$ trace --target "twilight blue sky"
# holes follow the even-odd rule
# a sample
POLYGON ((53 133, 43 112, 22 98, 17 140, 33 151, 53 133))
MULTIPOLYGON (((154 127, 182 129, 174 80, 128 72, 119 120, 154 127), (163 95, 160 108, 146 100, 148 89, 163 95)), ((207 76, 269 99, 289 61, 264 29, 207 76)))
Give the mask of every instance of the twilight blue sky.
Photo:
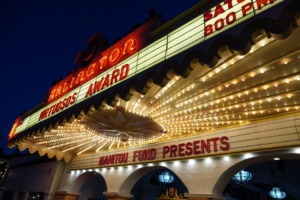
POLYGON ((2 138, 0 141, 0 146, 5 148, 5 153, 12 153, 6 147, 7 137, 15 118, 25 111, 34 107, 41 102, 42 102, 53 81, 66 75, 75 67, 74 60, 78 52, 86 48, 85 42, 96 33, 101 33, 112 43, 116 37, 121 37, 129 33, 131 29, 137 22, 142 23, 148 18, 148 12, 153 6, 158 13, 162 14, 163 19, 170 20, 199 2, 201 0, 130 0, 126 1, 116 0, 112 1, 88 0, 0 0, 0 62, 1 76, 0 81, 1 85, 0 120, 0 134, 2 138))

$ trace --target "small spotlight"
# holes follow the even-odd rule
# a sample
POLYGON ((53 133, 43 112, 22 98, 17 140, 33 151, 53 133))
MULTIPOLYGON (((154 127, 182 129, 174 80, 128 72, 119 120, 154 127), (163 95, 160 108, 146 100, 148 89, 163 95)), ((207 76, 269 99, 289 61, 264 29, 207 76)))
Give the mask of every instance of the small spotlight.
POLYGON ((248 153, 244 154, 243 158, 244 156, 244 159, 248 159, 253 157, 255 156, 251 153, 248 153))
POLYGON ((300 148, 296 148, 294 151, 294 153, 300 154, 300 148))
POLYGON ((229 161, 230 160, 229 156, 224 156, 223 159, 225 161, 229 161))

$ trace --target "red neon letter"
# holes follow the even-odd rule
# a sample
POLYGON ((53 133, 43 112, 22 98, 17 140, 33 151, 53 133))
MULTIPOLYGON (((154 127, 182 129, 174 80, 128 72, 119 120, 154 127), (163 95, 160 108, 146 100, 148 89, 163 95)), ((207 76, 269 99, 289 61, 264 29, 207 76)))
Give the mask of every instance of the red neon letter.
POLYGON ((100 57, 99 62, 100 64, 99 69, 101 70, 105 68, 107 63, 107 56, 105 56, 101 58, 100 57))
POLYGON ((85 72, 84 71, 80 71, 78 75, 77 76, 76 84, 78 84, 84 81, 85 79, 85 72))
POLYGON ((129 39, 129 41, 128 39, 124 45, 123 53, 121 54, 125 55, 130 52, 134 51, 135 49, 135 44, 136 44, 135 40, 131 39, 129 39))
POLYGON ((94 63, 92 63, 88 68, 86 72, 86 76, 88 77, 93 75, 95 72, 95 68, 96 64, 94 63))
POLYGON ((48 100, 49 102, 54 98, 55 90, 57 89, 52 89, 49 96, 48 100))
POLYGON ((68 86, 69 86, 68 82, 64 82, 62 91, 63 93, 67 91, 68 90, 68 86))
POLYGON ((120 50, 117 48, 113 49, 113 50, 110 55, 109 57, 109 61, 113 63, 117 61, 120 55, 120 50))

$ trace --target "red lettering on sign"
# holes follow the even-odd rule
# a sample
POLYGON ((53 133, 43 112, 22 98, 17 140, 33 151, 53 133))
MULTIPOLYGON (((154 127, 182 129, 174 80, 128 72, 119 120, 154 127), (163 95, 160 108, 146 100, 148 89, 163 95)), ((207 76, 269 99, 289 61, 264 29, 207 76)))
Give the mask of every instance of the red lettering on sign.
POLYGON ((269 4, 271 4, 275 1, 273 0, 258 0, 256 1, 257 7, 259 10, 263 7, 269 4))
MULTIPOLYGON (((193 141, 185 143, 173 144, 162 147, 162 150, 155 149, 155 148, 139 150, 132 151, 132 163, 138 162, 157 161, 161 159, 174 159, 178 157, 192 156, 195 155, 208 153, 222 151, 228 151, 230 148, 229 139, 226 135, 221 137, 217 137, 193 141), (162 151, 162 155, 156 151, 162 151), (161 157, 157 159, 157 155, 161 155, 161 157)), ((115 154, 103 156, 99 157, 99 165, 113 165, 118 164, 127 163, 128 159, 128 153, 123 153, 119 154, 115 154)))
POLYGON ((213 11, 209 10, 206 10, 208 11, 204 12, 204 21, 206 22, 213 18, 213 14, 211 12, 213 11))
POLYGON ((204 32, 205 36, 207 36, 217 31, 218 31, 222 30, 225 26, 233 24, 237 19, 236 18, 236 14, 235 12, 231 12, 224 18, 226 19, 221 18, 217 20, 216 20, 214 24, 208 24, 205 28, 204 32))
POLYGON ((101 156, 99 159, 99 163, 97 164, 102 165, 107 165, 120 164, 124 164, 128 162, 128 153, 122 153, 120 154, 114 154, 105 156, 101 156))
POLYGON ((221 14, 225 12, 225 11, 221 5, 216 5, 214 14, 214 18, 221 14))
POLYGON ((222 145, 221 147, 220 145, 220 149, 223 151, 228 151, 230 149, 230 145, 228 141, 230 139, 226 136, 222 136, 224 137, 221 137, 220 142, 222 145))
POLYGON ((186 144, 186 148, 185 153, 188 157, 189 156, 193 154, 193 143, 189 142, 186 144))
MULTIPOLYGON (((224 0, 222 4, 218 4, 213 8, 208 10, 203 13, 204 21, 205 25, 204 30, 204 36, 208 36, 216 32, 223 30, 225 27, 233 24, 238 20, 237 17, 240 16, 239 18, 245 17, 245 16, 249 14, 254 7, 253 2, 247 3, 245 5, 241 5, 240 8, 235 9, 236 11, 229 12, 231 8, 232 10, 235 6, 233 2, 237 5, 244 2, 244 0, 224 0), (221 15, 226 12, 230 13, 225 16, 221 17, 221 15), (216 20, 210 23, 208 22, 213 19, 216 18, 216 20), (238 11, 242 13, 242 15, 237 15, 238 11)), ((275 0, 257 0, 256 3, 257 9, 259 10, 268 5, 274 3, 275 0)))
POLYGON ((248 3, 243 6, 242 7, 242 11, 243 17, 247 15, 249 11, 253 8, 253 4, 252 3, 248 3))
POLYGON ((220 138, 219 137, 211 138, 204 140, 196 140, 192 142, 182 143, 181 143, 177 145, 164 146, 163 149, 163 158, 176 158, 177 156, 181 157, 195 155, 209 153, 213 152, 217 152, 221 150, 224 151, 228 151, 230 147, 229 142, 228 143, 229 138, 225 136, 224 136, 220 138))
POLYGON ((154 160, 156 157, 156 149, 152 148, 152 149, 141 150, 135 151, 133 153, 133 162, 140 161, 154 160))
MULTIPOLYGON (((129 57, 150 43, 151 39, 148 33, 154 29, 158 19, 157 18, 153 18, 143 25, 136 29, 128 35, 114 44, 110 47, 102 52, 84 68, 80 68, 65 78, 50 89, 47 101, 48 104, 56 100, 69 92, 73 89, 83 84, 111 68, 115 66, 119 63, 125 59, 129 57)), ((126 74, 120 71, 120 79, 127 77, 126 74)), ((88 54, 85 60, 91 59, 92 54, 88 54)), ((117 74, 113 79, 116 83, 117 74)), ((109 82, 104 83, 109 85, 109 82)), ((111 79, 110 77, 106 79, 111 79)))
POLYGON ((119 48, 115 48, 115 50, 114 48, 110 54, 109 59, 109 60, 112 64, 113 63, 117 61, 120 57, 120 52, 119 48))
POLYGON ((178 145, 178 152, 179 150, 178 155, 181 157, 185 156, 185 145, 186 144, 182 143, 178 145))
POLYGON ((202 152, 198 149, 200 149, 200 145, 201 141, 197 140, 198 141, 194 141, 193 144, 194 154, 199 154, 202 152))
MULTIPOLYGON (((93 62, 87 67, 74 74, 70 75, 66 79, 56 86, 51 89, 50 94, 48 98, 48 103, 49 103, 67 93, 71 89, 83 84, 84 83, 94 77, 98 74, 102 73, 130 55, 136 51, 135 46, 136 42, 132 38, 125 42, 122 49, 122 54, 120 48, 117 47, 106 53, 108 54, 103 56, 97 61, 93 62)), ((120 80, 125 79, 127 70, 120 72, 120 80)), ((109 81, 111 77, 107 77, 105 84, 106 84, 106 87, 110 85, 109 81)), ((117 82, 116 74, 113 79, 114 82, 117 82)))
POLYGON ((91 83, 85 95, 85 99, 86 98, 104 89, 105 88, 110 86, 124 79, 128 76, 129 72, 129 66, 130 65, 126 64, 119 69, 115 69, 111 74, 107 74, 105 77, 101 77, 100 80, 98 80, 93 83, 91 83))
POLYGON ((69 96, 55 104, 48 108, 44 110, 40 113, 39 121, 51 116, 58 112, 63 110, 74 104, 76 101, 77 96, 77 92, 75 92, 75 93, 69 96))

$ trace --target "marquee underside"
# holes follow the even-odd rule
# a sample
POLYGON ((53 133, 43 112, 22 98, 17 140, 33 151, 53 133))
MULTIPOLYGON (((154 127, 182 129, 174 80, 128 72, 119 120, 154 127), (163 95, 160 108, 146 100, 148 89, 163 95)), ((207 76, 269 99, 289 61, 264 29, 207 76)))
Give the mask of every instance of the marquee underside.
MULTIPOLYGON (((284 34, 273 36, 265 31, 259 30, 252 35, 254 44, 243 55, 239 55, 227 46, 220 46, 218 50, 220 58, 215 66, 211 67, 201 61, 196 51, 191 53, 196 57, 191 57, 189 69, 182 77, 170 69, 161 85, 154 84, 153 79, 148 80, 147 84, 141 92, 132 87, 125 99, 116 96, 110 104, 102 103, 100 107, 91 106, 88 112, 83 112, 75 117, 64 121, 50 128, 35 132, 11 143, 10 147, 17 146, 22 150, 28 148, 31 153, 37 152, 41 155, 47 154, 50 158, 55 156, 59 160, 63 159, 68 163, 73 156, 105 152, 113 149, 139 146, 148 143, 163 142, 167 140, 212 132, 237 126, 242 126, 264 120, 270 120, 288 115, 299 115, 300 103, 300 30, 297 26, 288 36, 284 34)), ((296 22, 300 21, 296 17, 296 22)))

